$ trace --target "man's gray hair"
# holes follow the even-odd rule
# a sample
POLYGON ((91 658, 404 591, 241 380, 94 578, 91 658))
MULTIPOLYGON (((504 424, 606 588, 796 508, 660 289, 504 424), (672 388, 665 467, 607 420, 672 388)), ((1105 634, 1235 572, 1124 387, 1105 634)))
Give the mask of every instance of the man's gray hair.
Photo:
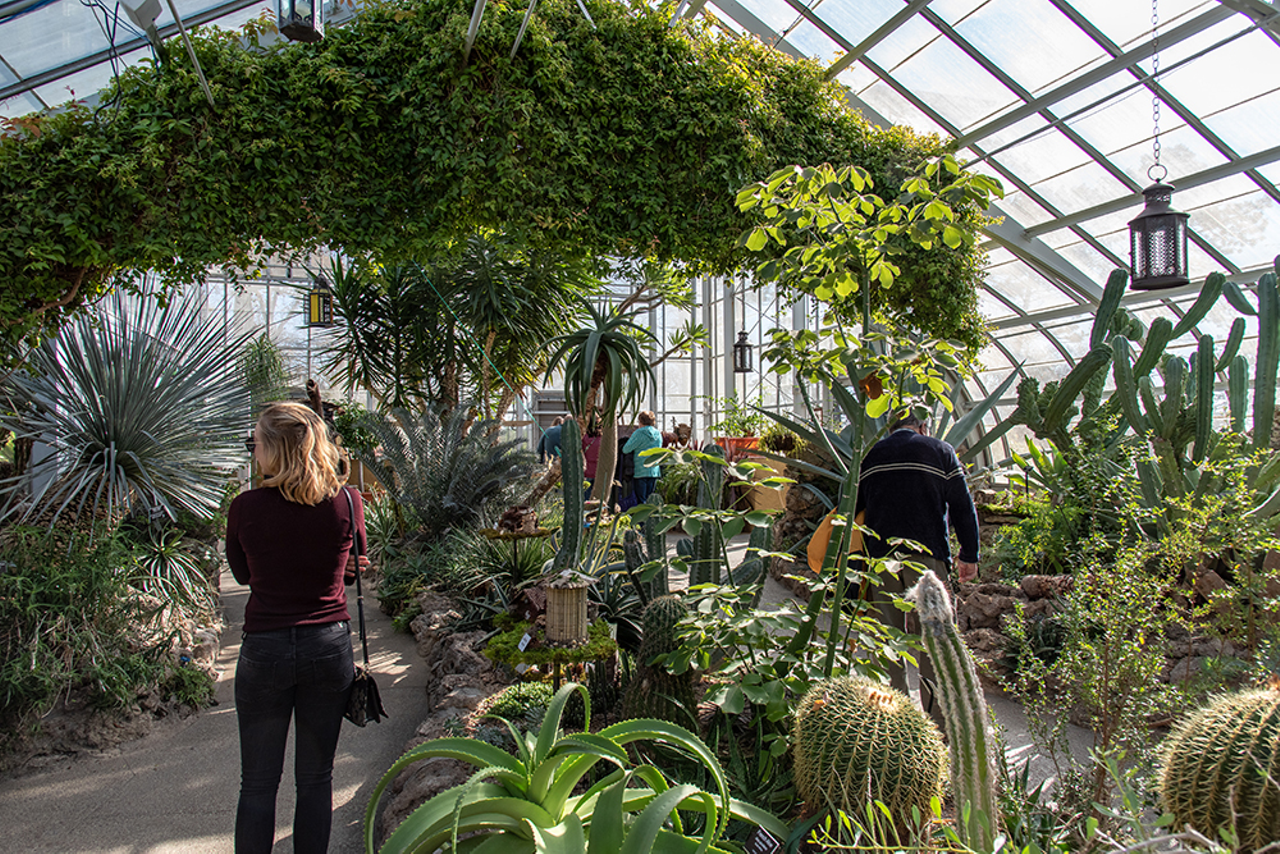
POLYGON ((894 431, 905 428, 927 427, 927 421, 923 420, 910 411, 897 413, 896 419, 890 423, 890 430, 894 431))

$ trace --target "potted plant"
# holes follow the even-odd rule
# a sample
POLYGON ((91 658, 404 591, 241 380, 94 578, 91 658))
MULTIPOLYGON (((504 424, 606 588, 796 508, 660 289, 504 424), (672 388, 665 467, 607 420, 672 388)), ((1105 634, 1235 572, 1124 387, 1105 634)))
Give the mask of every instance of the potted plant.
POLYGON ((720 398, 718 402, 723 411, 722 419, 711 427, 714 442, 725 449, 727 459, 731 462, 742 457, 757 447, 759 434, 769 425, 769 419, 757 409, 763 401, 757 398, 756 404, 740 403, 735 394, 725 398, 720 398))

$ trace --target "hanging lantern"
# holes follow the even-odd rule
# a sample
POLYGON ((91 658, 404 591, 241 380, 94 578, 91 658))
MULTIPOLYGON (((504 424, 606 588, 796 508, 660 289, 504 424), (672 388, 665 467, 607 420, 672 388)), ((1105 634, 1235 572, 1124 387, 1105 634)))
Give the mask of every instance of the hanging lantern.
POLYGON ((290 40, 308 43, 313 43, 322 39, 322 0, 277 0, 278 26, 280 33, 290 40))
POLYGON ((1152 40, 1154 47, 1149 84, 1152 90, 1153 150, 1154 163, 1146 173, 1153 183, 1144 190, 1145 206, 1141 214, 1129 222, 1131 253, 1131 289, 1136 290, 1154 290, 1174 288, 1190 283, 1187 226, 1188 214, 1174 210, 1171 206, 1173 186, 1164 182, 1168 171, 1160 162, 1160 91, 1158 85, 1160 62, 1157 0, 1152 0, 1152 40))
POLYGON ((327 281, 322 277, 317 277, 312 288, 308 294, 308 315, 306 326, 313 328, 327 328, 333 326, 333 296, 327 281))
POLYGON ((748 341, 748 334, 745 330, 738 333, 738 338, 732 347, 733 353, 733 369, 735 373, 753 373, 752 356, 752 346, 748 341))
POLYGON ((1144 190, 1145 206, 1141 214, 1129 222, 1131 250, 1131 288, 1135 290, 1151 290, 1175 288, 1189 283, 1188 241, 1187 226, 1189 214, 1174 210, 1171 206, 1173 186, 1159 180, 1144 190))

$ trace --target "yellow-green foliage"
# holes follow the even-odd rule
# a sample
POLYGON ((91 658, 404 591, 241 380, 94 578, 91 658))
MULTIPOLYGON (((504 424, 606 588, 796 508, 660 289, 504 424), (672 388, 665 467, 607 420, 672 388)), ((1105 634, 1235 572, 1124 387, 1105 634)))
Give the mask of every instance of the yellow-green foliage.
POLYGON ((1222 696, 1184 721, 1163 745, 1160 790, 1163 804, 1175 817, 1177 826, 1188 825, 1214 839, 1222 827, 1235 831, 1242 851, 1254 851, 1280 840, 1280 680, 1274 679, 1268 687, 1222 696))
POLYGON ((803 697, 796 712, 793 743, 797 791, 812 808, 841 809, 850 816, 865 816, 867 798, 884 803, 898 824, 909 823, 913 806, 924 816, 930 815, 930 799, 941 794, 947 752, 936 727, 903 693, 862 677, 850 676, 818 682, 803 697))

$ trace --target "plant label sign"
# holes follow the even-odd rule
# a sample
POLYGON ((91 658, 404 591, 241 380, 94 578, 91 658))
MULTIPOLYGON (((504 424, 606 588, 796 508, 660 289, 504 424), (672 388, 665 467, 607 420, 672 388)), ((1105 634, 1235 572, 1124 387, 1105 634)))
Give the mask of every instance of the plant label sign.
POLYGON ((744 847, 746 854, 774 854, 781 850, 781 843, 763 828, 757 827, 746 840, 744 847))
POLYGON ((528 646, 533 639, 531 633, 525 633, 518 644, 518 648, 521 652, 525 651, 528 646))

